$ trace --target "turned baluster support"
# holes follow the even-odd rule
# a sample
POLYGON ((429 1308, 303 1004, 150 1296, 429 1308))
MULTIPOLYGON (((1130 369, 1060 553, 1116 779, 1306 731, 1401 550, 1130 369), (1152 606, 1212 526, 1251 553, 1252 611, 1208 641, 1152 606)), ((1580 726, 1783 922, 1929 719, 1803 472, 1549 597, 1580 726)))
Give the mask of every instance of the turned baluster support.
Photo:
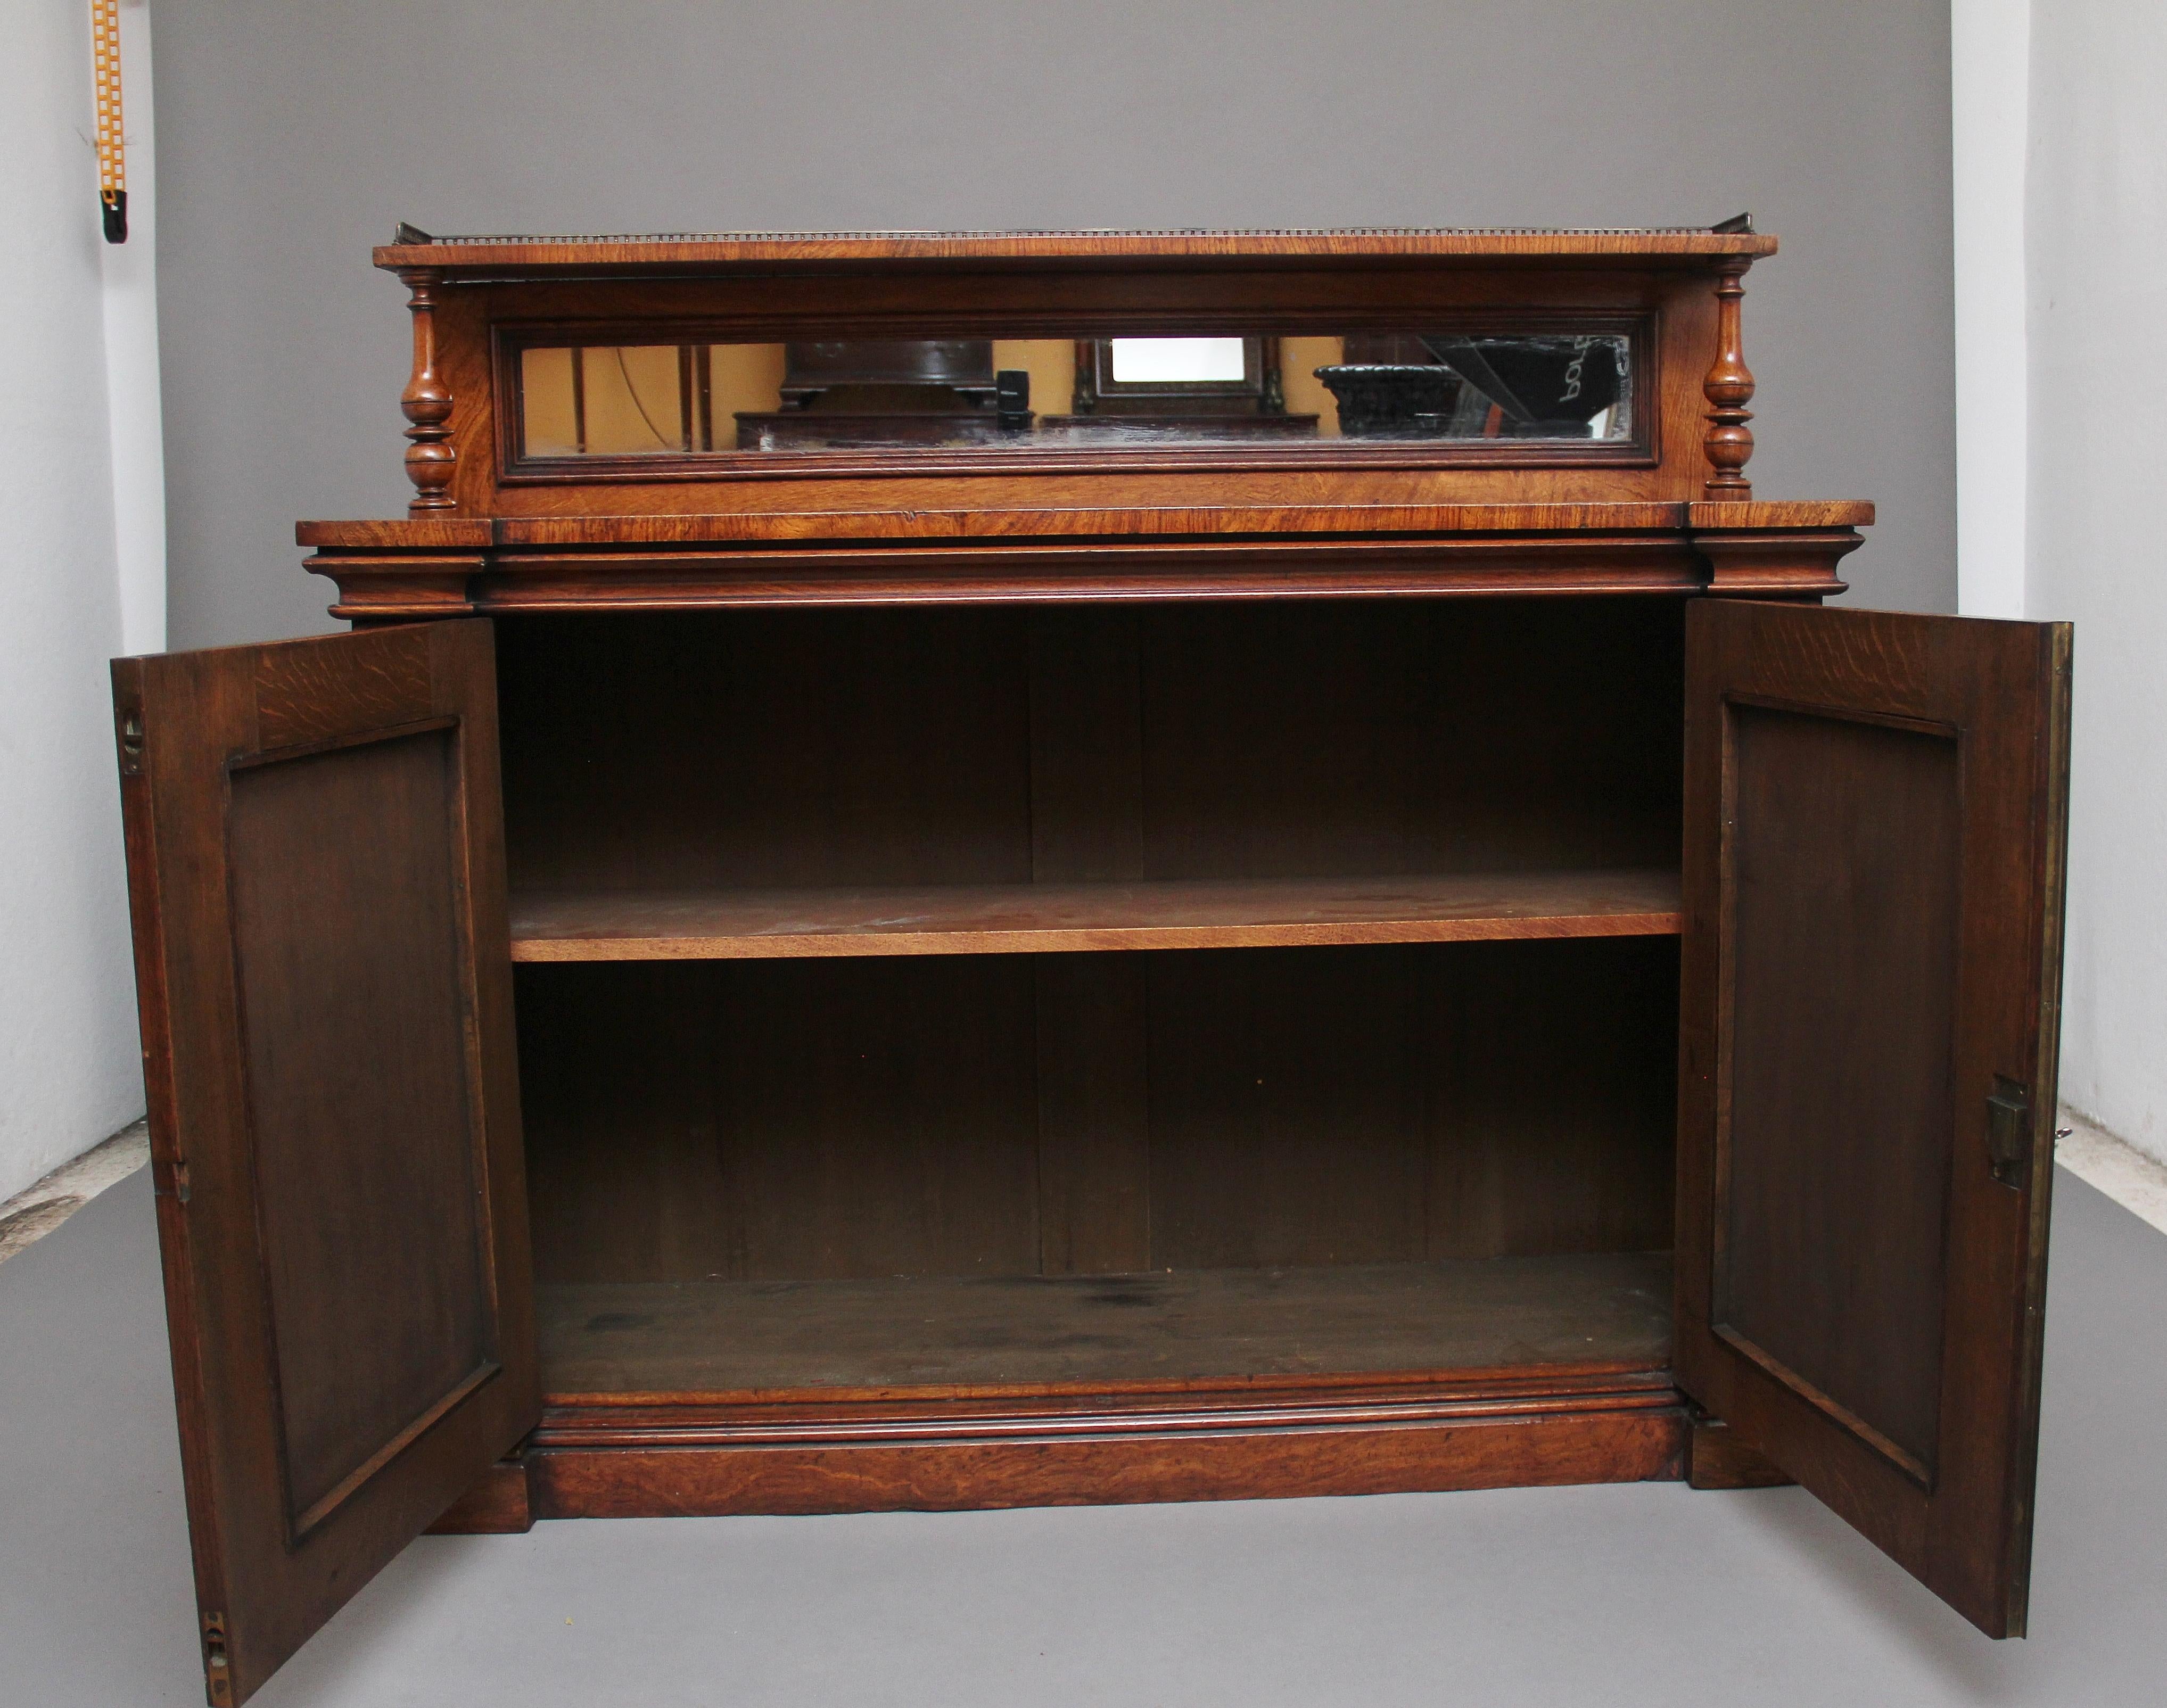
POLYGON ((431 269, 400 269, 398 277, 409 287, 413 331, 412 370, 400 401, 402 411, 410 424, 404 435, 411 442, 405 456, 405 470, 416 494, 409 504, 410 514, 424 515, 455 510, 458 503, 448 493, 458 456, 450 442, 453 397, 438 369, 434 321, 435 289, 439 276, 431 269))
POLYGON ((1719 268, 1715 293, 1719 305, 1719 353, 1703 383, 1703 394, 1710 405, 1703 448, 1711 472, 1705 483, 1705 497, 1711 500, 1746 500, 1751 497, 1751 486, 1742 473, 1754 450, 1753 435, 1746 424, 1753 416, 1745 406, 1755 394, 1755 380, 1743 357, 1741 323, 1742 278, 1751 263, 1746 258, 1726 259, 1719 268))

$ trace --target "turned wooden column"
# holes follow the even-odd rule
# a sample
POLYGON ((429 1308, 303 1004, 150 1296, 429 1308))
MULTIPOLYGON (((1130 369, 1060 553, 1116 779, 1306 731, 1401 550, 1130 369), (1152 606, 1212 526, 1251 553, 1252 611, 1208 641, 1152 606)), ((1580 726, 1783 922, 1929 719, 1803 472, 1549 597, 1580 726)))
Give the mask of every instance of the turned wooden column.
POLYGON ((434 322, 435 288, 440 276, 432 269, 400 269, 398 276, 409 287, 413 330, 412 369, 401 399, 401 410, 410 424, 404 435, 411 442, 405 457, 405 471, 416 492, 409 505, 410 515, 425 515, 456 510, 456 500, 448 494, 458 454, 450 442, 453 397, 438 369, 434 322))
POLYGON ((1751 263, 1749 259, 1726 259, 1719 267, 1715 293, 1719 304, 1719 353, 1703 383, 1703 394, 1710 405, 1703 449, 1711 471, 1705 483, 1705 496, 1711 500, 1746 500, 1751 497, 1751 487, 1742 471, 1753 453, 1754 438, 1746 423, 1753 417, 1746 406, 1756 392, 1754 378, 1743 357, 1741 323, 1742 278, 1751 263))

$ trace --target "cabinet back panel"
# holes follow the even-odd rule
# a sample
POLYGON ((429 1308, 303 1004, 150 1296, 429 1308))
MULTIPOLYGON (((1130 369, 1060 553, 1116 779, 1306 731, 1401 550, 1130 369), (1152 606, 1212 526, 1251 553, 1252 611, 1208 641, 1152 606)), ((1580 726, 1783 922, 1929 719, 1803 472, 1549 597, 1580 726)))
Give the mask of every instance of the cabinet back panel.
POLYGON ((544 618, 502 622, 500 663, 508 862, 512 888, 631 889, 1029 881, 1031 839, 1025 662, 1012 616, 997 611, 950 610, 922 612, 764 611, 740 615, 544 618))
POLYGON ((1671 1239, 1677 949, 1661 939, 1216 951, 1148 956, 1152 1265, 1160 1267, 1305 1265, 1665 1248, 1671 1239))
POLYGON ((1679 954, 1675 939, 1471 944, 1420 960, 1424 1045, 1435 1052, 1427 1073, 1428 1256, 1435 1259, 1668 1248, 1674 1198, 1679 954))
POLYGON ((1036 1272, 1036 1125, 1031 962, 1023 957, 940 957, 903 960, 600 965, 521 970, 518 995, 537 1274, 544 1280, 805 1279, 918 1275, 1025 1274, 1036 1272))
POLYGON ((1211 951, 1151 957, 1147 1054, 1150 1081, 1150 1190, 1152 1267, 1214 1267, 1404 1261, 1423 1256, 1425 1243, 1424 1070, 1430 1063, 1417 1005, 1415 958, 1389 947, 1381 950, 1211 951))
POLYGON ((499 624, 509 861, 515 891, 1293 877, 1672 865, 1677 857, 1682 687, 1680 603, 1615 600, 1379 601, 1018 610, 804 611, 506 619, 499 624))
POLYGON ((1054 955, 541 965, 520 969, 519 1007, 537 1268, 544 1282, 841 1279, 913 1275, 1025 1275, 1401 1262, 1442 1258, 1664 1249, 1670 1241, 1677 947, 1666 938, 1553 942, 1054 955))
POLYGON ((1146 613, 1138 621, 1142 736, 1142 875, 1156 878, 1271 877, 1673 864, 1677 857, 1682 690, 1679 606, 1667 600, 1556 601, 1188 606, 1146 613))

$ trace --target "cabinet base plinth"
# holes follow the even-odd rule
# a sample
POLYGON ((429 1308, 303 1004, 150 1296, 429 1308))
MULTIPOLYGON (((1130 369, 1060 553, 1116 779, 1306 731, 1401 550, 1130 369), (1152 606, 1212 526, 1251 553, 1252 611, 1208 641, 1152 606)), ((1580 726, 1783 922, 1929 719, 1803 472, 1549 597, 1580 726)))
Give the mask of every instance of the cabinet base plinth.
POLYGON ((1679 1478, 1683 1475, 1689 1420, 1676 1393, 1657 1389, 1521 1403, 1285 1407, 1252 1415, 1204 1410, 983 1416, 942 1426, 925 1418, 788 1426, 717 1421, 671 1425, 647 1405, 612 1430, 592 1406, 547 1418, 523 1459, 535 1518, 812 1514, 889 1510, 950 1510, 1449 1490, 1679 1478))

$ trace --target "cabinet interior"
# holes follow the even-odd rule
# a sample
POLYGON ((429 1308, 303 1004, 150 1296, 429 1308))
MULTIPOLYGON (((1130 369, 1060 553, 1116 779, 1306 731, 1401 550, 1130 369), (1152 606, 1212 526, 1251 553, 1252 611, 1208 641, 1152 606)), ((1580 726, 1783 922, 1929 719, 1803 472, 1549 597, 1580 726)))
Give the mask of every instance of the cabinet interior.
POLYGON ((763 611, 503 619, 498 661, 525 1130, 545 1383, 560 1396, 1107 1386, 1663 1362, 1667 1356, 1677 1008, 1682 606, 1652 597, 763 611))

